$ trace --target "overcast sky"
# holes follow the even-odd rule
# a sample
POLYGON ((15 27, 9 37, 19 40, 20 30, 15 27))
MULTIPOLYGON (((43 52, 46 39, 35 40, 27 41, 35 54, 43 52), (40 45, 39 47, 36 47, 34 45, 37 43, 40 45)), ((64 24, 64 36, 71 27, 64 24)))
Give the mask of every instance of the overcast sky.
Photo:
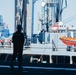
POLYGON ((5 21, 6 25, 7 23, 10 30, 10 32, 14 32, 14 0, 0 0, 0 15, 4 16, 3 17, 4 23, 5 21))

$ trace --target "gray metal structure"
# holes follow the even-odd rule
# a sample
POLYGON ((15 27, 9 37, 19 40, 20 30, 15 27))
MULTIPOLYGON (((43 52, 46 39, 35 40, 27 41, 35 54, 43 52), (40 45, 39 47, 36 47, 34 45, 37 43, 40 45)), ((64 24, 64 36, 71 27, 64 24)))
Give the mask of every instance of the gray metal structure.
POLYGON ((33 0, 36 2, 34 3, 33 3, 32 7, 33 5, 32 9, 33 7, 33 12, 31 13, 35 14, 31 16, 33 16, 32 19, 32 34, 38 34, 38 32, 44 29, 45 31, 49 32, 50 28, 50 25, 53 25, 57 22, 62 21, 62 14, 63 10, 67 7, 67 0, 33 0), (45 4, 43 7, 41 4, 43 1, 45 4), (39 21, 41 22, 38 22, 39 21))
POLYGON ((27 33, 26 28, 26 10, 27 6, 26 3, 27 5, 27 0, 15 0, 15 30, 16 32, 16 28, 18 24, 21 24, 22 26, 24 35, 27 40, 26 35, 27 37, 26 31, 27 33))

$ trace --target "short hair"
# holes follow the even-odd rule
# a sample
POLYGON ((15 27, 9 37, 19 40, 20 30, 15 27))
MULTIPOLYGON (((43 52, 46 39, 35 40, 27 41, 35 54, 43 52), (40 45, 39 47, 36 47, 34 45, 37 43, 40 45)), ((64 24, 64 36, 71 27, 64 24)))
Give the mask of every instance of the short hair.
POLYGON ((20 30, 22 29, 22 26, 21 25, 17 25, 17 29, 20 30))

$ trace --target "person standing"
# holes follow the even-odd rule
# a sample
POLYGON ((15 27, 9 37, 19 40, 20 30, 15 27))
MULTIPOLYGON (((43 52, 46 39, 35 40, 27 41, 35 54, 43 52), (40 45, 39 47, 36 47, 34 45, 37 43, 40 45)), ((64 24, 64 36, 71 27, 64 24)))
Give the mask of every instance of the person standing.
POLYGON ((12 38, 13 48, 13 54, 10 67, 13 68, 14 68, 13 62, 16 58, 18 55, 18 63, 19 63, 18 67, 21 68, 23 67, 21 66, 22 58, 23 49, 24 41, 24 34, 20 31, 22 30, 22 26, 20 25, 17 26, 17 31, 13 34, 12 38))

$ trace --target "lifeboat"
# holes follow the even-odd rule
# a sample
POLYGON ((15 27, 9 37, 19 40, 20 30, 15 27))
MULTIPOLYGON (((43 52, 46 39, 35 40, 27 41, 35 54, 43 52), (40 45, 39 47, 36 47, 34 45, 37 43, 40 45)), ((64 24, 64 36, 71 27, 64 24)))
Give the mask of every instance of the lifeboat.
POLYGON ((76 47, 76 38, 69 37, 63 36, 61 36, 60 39, 62 42, 68 46, 72 46, 76 47))

